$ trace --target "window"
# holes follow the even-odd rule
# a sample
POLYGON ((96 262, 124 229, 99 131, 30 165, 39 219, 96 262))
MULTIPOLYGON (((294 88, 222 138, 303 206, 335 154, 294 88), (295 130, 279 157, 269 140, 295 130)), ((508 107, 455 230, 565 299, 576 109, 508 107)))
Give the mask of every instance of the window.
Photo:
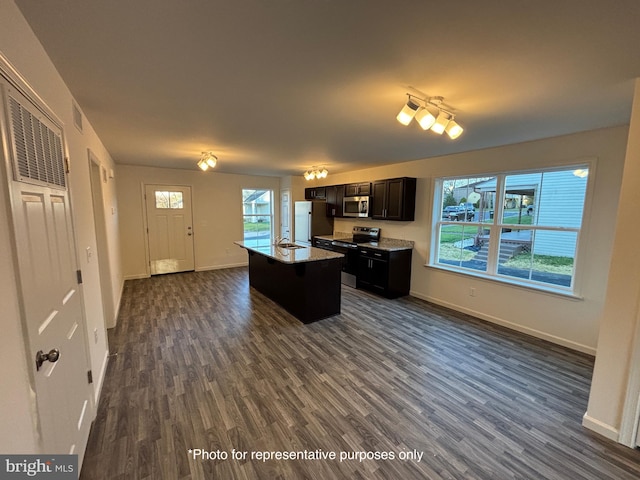
POLYGON ((243 210, 244 240, 245 244, 255 247, 265 245, 270 245, 272 236, 273 215, 272 202, 272 190, 263 190, 243 189, 243 210))
POLYGON ((502 174, 482 177, 438 178, 435 192, 439 213, 434 220, 432 245, 438 246, 432 253, 430 265, 519 284, 569 293, 573 292, 576 257, 584 209, 589 168, 582 165, 556 169, 502 174))
MULTIPOLYGON (((163 191, 155 191, 155 201, 157 209, 183 209, 183 192, 163 191)), ((105 172, 106 175, 106 169, 105 172)))

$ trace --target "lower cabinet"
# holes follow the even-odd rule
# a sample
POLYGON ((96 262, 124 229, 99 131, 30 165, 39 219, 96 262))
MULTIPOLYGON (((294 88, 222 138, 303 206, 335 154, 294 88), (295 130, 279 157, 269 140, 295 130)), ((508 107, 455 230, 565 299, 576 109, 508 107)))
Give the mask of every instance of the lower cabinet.
POLYGON ((412 250, 387 251, 368 248, 361 248, 358 260, 357 287, 372 291, 388 298, 395 298, 409 294, 410 288, 412 250))

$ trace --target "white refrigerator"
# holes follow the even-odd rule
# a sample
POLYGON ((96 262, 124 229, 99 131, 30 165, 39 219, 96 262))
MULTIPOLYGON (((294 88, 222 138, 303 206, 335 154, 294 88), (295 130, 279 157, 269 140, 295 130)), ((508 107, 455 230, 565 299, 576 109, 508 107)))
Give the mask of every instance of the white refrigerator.
POLYGON ((300 244, 311 245, 313 237, 319 235, 333 235, 333 217, 327 217, 326 206, 326 201, 299 201, 295 202, 294 231, 294 241, 300 244))

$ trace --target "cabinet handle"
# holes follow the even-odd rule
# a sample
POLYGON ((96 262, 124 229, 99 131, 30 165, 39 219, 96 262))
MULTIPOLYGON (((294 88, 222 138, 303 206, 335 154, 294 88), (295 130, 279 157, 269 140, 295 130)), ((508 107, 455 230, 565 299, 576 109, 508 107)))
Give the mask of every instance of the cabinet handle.
POLYGON ((375 256, 381 257, 383 255, 380 253, 374 253, 375 256))

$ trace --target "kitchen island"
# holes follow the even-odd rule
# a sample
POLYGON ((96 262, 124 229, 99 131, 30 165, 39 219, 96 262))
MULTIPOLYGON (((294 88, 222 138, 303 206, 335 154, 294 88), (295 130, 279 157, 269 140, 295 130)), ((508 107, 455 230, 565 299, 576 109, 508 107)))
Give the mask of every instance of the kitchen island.
POLYGON ((274 245, 254 246, 238 240, 236 244, 247 250, 249 262, 249 281, 251 286, 280 305, 297 318, 304 323, 311 323, 340 313, 341 297, 341 269, 343 255, 313 247, 290 248, 274 245))

